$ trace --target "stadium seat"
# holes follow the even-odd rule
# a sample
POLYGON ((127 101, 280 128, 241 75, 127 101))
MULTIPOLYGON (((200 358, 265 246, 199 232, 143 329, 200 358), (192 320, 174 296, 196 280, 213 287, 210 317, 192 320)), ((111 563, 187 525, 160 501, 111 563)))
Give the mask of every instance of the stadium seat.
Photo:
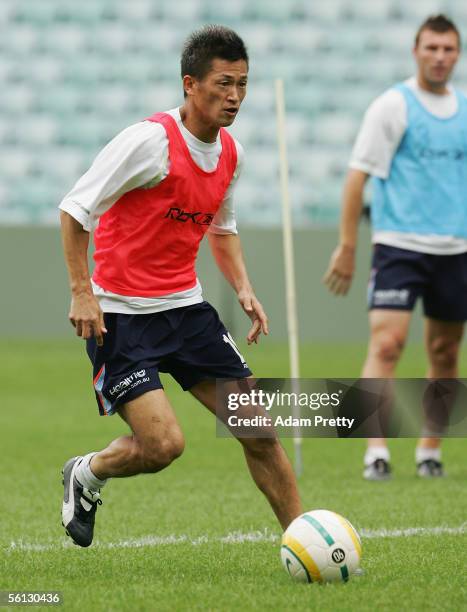
POLYGON ((70 117, 77 114, 81 109, 81 103, 87 100, 88 96, 80 88, 70 87, 65 87, 60 85, 56 85, 52 87, 44 87, 36 90, 37 94, 37 98, 36 107, 37 111, 42 113, 57 114, 57 120, 61 119, 66 120, 70 117))
POLYGON ((53 118, 46 116, 29 114, 18 122, 16 127, 18 136, 18 142, 27 149, 29 146, 34 147, 40 147, 48 144, 53 141, 58 131, 57 122, 53 118))
POLYGON ((291 149, 298 147, 303 143, 307 142, 311 128, 311 122, 309 117, 306 117, 300 114, 291 113, 287 113, 285 119, 286 136, 289 148, 291 149))
POLYGON ((13 185, 8 202, 9 206, 13 208, 24 209, 28 210, 28 218, 33 222, 40 222, 44 211, 50 210, 53 206, 56 215, 59 215, 56 208, 62 197, 60 190, 53 186, 48 179, 35 177, 28 180, 19 180, 13 185))
POLYGON ((379 0, 375 1, 361 0, 347 0, 343 10, 344 15, 348 18, 361 23, 370 22, 378 25, 387 21, 393 14, 392 10, 393 4, 393 0, 379 0))
POLYGON ((87 48, 98 54, 99 57, 108 57, 123 56, 129 52, 133 45, 133 41, 137 41, 138 33, 134 30, 121 23, 116 24, 111 23, 89 31, 87 38, 87 48))
POLYGON ((219 2, 219 0, 204 0, 200 9, 200 17, 207 23, 220 23, 229 24, 232 22, 238 22, 241 27, 244 22, 242 19, 246 5, 250 4, 250 0, 237 0, 234 2, 219 2))
POLYGON ((151 21, 155 14, 155 8, 153 0, 133 0, 129 1, 116 3, 116 15, 122 23, 130 22, 130 23, 134 22, 138 25, 142 23, 146 23, 151 21))
POLYGON ((13 60, 2 58, 0 61, 0 82, 10 85, 10 83, 16 83, 22 80, 17 74, 18 72, 15 62, 13 60))
POLYGON ((290 169, 291 175, 303 182, 311 184, 313 188, 317 184, 322 184, 330 180, 343 177, 346 171, 347 159, 330 150, 314 147, 306 147, 302 148, 290 148, 290 169))
POLYGON ((87 169, 85 157, 78 149, 67 147, 49 147, 46 155, 36 159, 33 167, 36 174, 44 177, 48 177, 65 191, 70 189, 76 181, 87 169))
POLYGON ((456 0, 452 0, 447 6, 447 13, 455 22, 459 24, 463 24, 467 18, 467 7, 466 3, 462 2, 457 2, 456 0))
POLYGON ((335 96, 334 92, 328 90, 322 82, 318 88, 314 83, 312 79, 301 87, 296 84, 287 88, 285 93, 287 112, 300 113, 307 115, 313 118, 323 111, 327 109, 335 96))
POLYGON ((270 81, 259 83, 253 81, 253 79, 250 79, 247 95, 242 105, 241 114, 243 115, 247 113, 269 113, 274 111, 275 105, 275 96, 274 83, 270 81))
POLYGON ((10 179, 24 178, 30 171, 33 166, 32 156, 22 147, 12 147, 5 151, 0 151, 0 176, 7 181, 10 179))
MULTIPOLYGON (((0 217, 3 224, 7 225, 26 226, 32 224, 32 214, 22 199, 20 202, 12 203, 14 191, 14 187, 6 188, 4 185, 0 184, 0 217)), ((33 222, 37 223, 37 219, 33 222)))
POLYGON ((332 113, 328 115, 321 115, 318 122, 317 120, 312 126, 313 142, 317 144, 342 146, 346 145, 351 146, 357 133, 358 127, 358 120, 353 115, 332 113))
POLYGON ((239 118, 229 130, 232 135, 239 140, 242 145, 246 148, 263 146, 264 147, 275 146, 277 142, 276 129, 274 121, 269 122, 265 122, 260 119, 265 115, 250 115, 246 113, 239 116, 239 118))
MULTIPOLYGON (((0 176, 0 217, 2 220, 2 222, 8 222, 6 218, 6 211, 8 210, 9 202, 9 190, 3 182, 1 174, 0 176)), ((22 223, 27 224, 28 220, 26 215, 22 220, 22 223)))
POLYGON ((414 24, 415 28, 430 15, 437 14, 448 9, 448 4, 446 1, 434 0, 423 0, 423 2, 407 2, 399 0, 397 3, 397 9, 401 18, 414 24))
POLYGON ((253 64, 260 59, 259 58, 273 51, 280 40, 280 35, 279 31, 276 31, 273 25, 264 23, 259 24, 255 24, 251 22, 246 22, 242 29, 242 36, 247 44, 252 65, 253 64))
POLYGON ((11 27, 6 27, 2 32, 0 43, 3 52, 11 57, 20 57, 25 60, 35 53, 40 43, 41 33, 30 24, 22 24, 11 27))
POLYGON ((41 0, 37 2, 33 0, 18 2, 14 2, 11 0, 4 1, 0 4, 9 4, 10 8, 9 17, 13 26, 16 24, 31 24, 32 26, 45 27, 49 26, 56 16, 60 3, 57 3, 56 0, 41 0))
POLYGON ((15 13, 15 5, 10 2, 0 2, 0 25, 7 24, 13 20, 15 13))
POLYGON ((18 61, 14 70, 21 75, 24 81, 33 82, 35 87, 40 87, 45 84, 50 85, 61 83, 61 79, 64 71, 64 65, 59 58, 49 56, 39 55, 36 57, 32 57, 27 63, 18 61))
POLYGON ((412 26, 405 22, 392 30, 390 40, 386 39, 382 41, 382 50, 390 53, 397 58, 402 56, 406 57, 410 54, 414 44, 414 36, 416 29, 419 24, 417 23, 412 26))
POLYGON ((241 111, 236 121, 228 130, 243 146, 248 148, 258 142, 258 131, 256 128, 258 124, 257 120, 252 116, 245 112, 245 114, 241 111))
MULTIPOLYGON (((409 53, 403 59, 398 61, 396 58, 388 56, 387 54, 381 53, 370 56, 364 67, 366 75, 371 74, 371 80, 376 95, 391 86, 396 82, 404 80, 410 76, 414 69, 413 62, 409 53)), ((365 88, 364 83, 361 87, 365 88)))
MULTIPOLYGON (((381 86, 376 82, 363 82, 355 87, 349 87, 345 85, 337 92, 337 96, 341 99, 345 99, 347 110, 351 113, 362 119, 364 113, 374 98, 383 92, 391 83, 384 74, 377 77, 381 76, 381 86)), ((374 70, 372 70, 371 74, 375 75, 374 70)))
POLYGON ((84 150, 93 150, 97 153, 98 148, 103 146, 110 139, 107 138, 108 132, 104 122, 99 116, 92 115, 77 117, 75 121, 62 122, 52 144, 80 147, 84 150))
POLYGON ((292 13, 292 7, 291 3, 284 0, 276 0, 272 2, 269 0, 254 0, 256 1, 245 4, 242 18, 248 21, 263 23, 269 21, 273 23, 278 23, 282 24, 290 20, 292 13))
POLYGON ((22 83, 7 87, 4 90, 0 96, 0 109, 2 113, 9 114, 15 116, 22 115, 33 109, 36 96, 33 90, 26 84, 22 83))
POLYGON ((264 146, 256 149, 251 148, 247 151, 245 161, 245 175, 260 181, 262 183, 267 182, 268 184, 275 181, 278 185, 279 177, 279 159, 277 150, 273 149, 265 150, 264 146))
POLYGON ((202 8, 202 2, 199 0, 179 0, 175 2, 164 2, 158 3, 157 11, 158 13, 158 18, 164 20, 171 20, 179 24, 181 23, 185 23, 187 28, 191 29, 194 22, 201 20, 202 8))
POLYGON ((16 128, 16 125, 14 116, 8 115, 2 111, 0 114, 0 134, 1 150, 8 152, 11 147, 15 147, 18 142, 18 132, 16 128))
POLYGON ((170 54, 173 59, 179 60, 179 56, 182 44, 187 33, 181 29, 177 29, 175 23, 171 28, 164 22, 158 22, 149 26, 146 24, 135 31, 137 48, 141 53, 151 57, 156 64, 159 60, 158 53, 163 54, 164 58, 170 54))
POLYGON ((130 105, 130 100, 132 96, 132 92, 130 88, 124 84, 120 84, 107 87, 107 88, 96 91, 93 97, 96 109, 105 109, 108 114, 116 113, 117 114, 124 114, 130 105))
MULTIPOLYGON (((314 27, 307 23, 287 23, 281 26, 281 33, 278 37, 277 47, 289 54, 289 65, 294 61, 296 52, 306 54, 314 52, 322 46, 326 38, 325 32, 321 28, 314 27)), ((305 56, 308 62, 310 58, 305 56)))
POLYGON ((320 21, 334 23, 343 17, 345 5, 345 0, 327 0, 324 2, 311 2, 306 0, 302 0, 298 5, 300 10, 313 24, 320 21))
POLYGON ((86 44, 86 33, 81 27, 76 24, 70 25, 57 25, 46 30, 42 30, 37 44, 39 52, 49 54, 54 57, 60 57, 79 56, 85 50, 86 44))
POLYGON ((365 60, 367 52, 373 48, 375 33, 373 25, 367 22, 353 21, 349 20, 338 23, 333 30, 327 30, 326 44, 329 48, 333 57, 340 56, 341 60, 348 63, 350 59, 357 60, 365 60))
POLYGON ((310 72, 313 76, 317 72, 314 63, 310 62, 308 55, 290 52, 283 50, 279 50, 262 57, 259 65, 252 63, 250 70, 251 74, 254 74, 257 81, 268 82, 275 78, 282 78, 285 83, 292 84, 297 83, 297 85, 302 84, 308 81, 310 77, 310 72))
POLYGON ((278 226, 281 221, 281 214, 279 188, 279 183, 275 181, 273 185, 269 185, 254 179, 254 177, 250 177, 250 180, 245 176, 243 181, 240 181, 235 193, 236 211, 237 220, 240 226, 243 224, 265 227, 272 226, 278 226))
POLYGON ((342 182, 334 180, 321 183, 320 186, 316 201, 320 207, 315 213, 316 220, 320 220, 324 224, 330 223, 335 224, 338 220, 341 202, 342 192, 342 182))
POLYGON ((167 86, 162 83, 157 85, 143 88, 138 94, 138 100, 140 104, 140 108, 144 111, 144 117, 159 110, 161 111, 168 110, 177 106, 180 101, 180 95, 179 90, 172 86, 167 86))
POLYGON ((64 23, 73 23, 85 26, 97 26, 108 20, 116 18, 115 11, 116 6, 123 4, 133 4, 134 0, 131 2, 109 2, 106 0, 93 0, 90 2, 86 0, 78 4, 75 0, 62 0, 54 3, 57 5, 54 17, 57 22, 64 23))

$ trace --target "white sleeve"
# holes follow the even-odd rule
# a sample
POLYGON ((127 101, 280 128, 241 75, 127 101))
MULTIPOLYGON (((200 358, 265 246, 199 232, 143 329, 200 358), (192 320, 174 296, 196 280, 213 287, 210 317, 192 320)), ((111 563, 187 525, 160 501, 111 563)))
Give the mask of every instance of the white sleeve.
POLYGON ((124 193, 143 186, 151 187, 156 185, 167 175, 168 157, 168 140, 165 130, 161 124, 147 121, 132 125, 121 132, 102 149, 87 172, 80 178, 72 189, 60 203, 59 208, 74 217, 83 227, 87 231, 94 229, 100 216, 108 210, 124 193))
POLYGON ((238 234, 236 222, 233 195, 235 187, 242 170, 244 161, 244 150, 242 146, 238 141, 234 139, 237 152, 237 165, 231 181, 225 193, 224 199, 209 228, 209 232, 222 235, 233 234, 238 234))
POLYGON ((401 141, 407 126, 407 112, 406 103, 402 93, 394 89, 390 89, 377 98, 370 106, 366 112, 352 152, 349 164, 350 168, 360 170, 368 174, 384 179, 388 177, 393 157, 401 141))

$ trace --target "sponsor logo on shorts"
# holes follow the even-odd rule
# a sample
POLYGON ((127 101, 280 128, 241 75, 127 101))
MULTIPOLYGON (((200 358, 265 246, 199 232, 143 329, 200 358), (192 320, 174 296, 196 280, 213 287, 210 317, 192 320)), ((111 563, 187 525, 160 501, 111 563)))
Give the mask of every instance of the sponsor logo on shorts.
POLYGON ((190 219, 194 224, 201 225, 211 225, 214 215, 209 213, 197 212, 190 212, 184 211, 180 208, 176 207, 170 207, 164 218, 169 218, 177 221, 187 223, 190 219))
POLYGON ((397 290, 393 289, 387 290, 375 290, 373 293, 372 300, 373 306, 406 306, 408 303, 410 292, 408 289, 397 290))
POLYGON ((136 371, 132 373, 128 376, 123 379, 115 385, 109 390, 109 394, 112 396, 119 394, 119 396, 123 394, 128 390, 144 382, 148 382, 150 378, 146 376, 146 369, 141 369, 143 370, 136 371))

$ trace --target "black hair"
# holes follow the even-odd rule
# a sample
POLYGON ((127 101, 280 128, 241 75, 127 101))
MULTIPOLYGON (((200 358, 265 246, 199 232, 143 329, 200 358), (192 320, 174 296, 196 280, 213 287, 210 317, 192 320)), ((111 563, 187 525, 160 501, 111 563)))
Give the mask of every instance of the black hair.
POLYGON ((452 31, 457 35, 459 48, 461 47, 461 37, 458 29, 454 23, 449 18, 442 14, 430 16, 422 23, 417 32, 415 39, 415 47, 418 46, 422 32, 428 30, 439 33, 444 33, 452 31))
POLYGON ((219 25, 207 25, 195 31, 189 36, 184 45, 181 57, 181 76, 189 75, 199 80, 203 79, 210 69, 212 61, 216 58, 223 59, 232 62, 244 59, 248 66, 249 59, 246 47, 242 39, 232 29, 219 25))

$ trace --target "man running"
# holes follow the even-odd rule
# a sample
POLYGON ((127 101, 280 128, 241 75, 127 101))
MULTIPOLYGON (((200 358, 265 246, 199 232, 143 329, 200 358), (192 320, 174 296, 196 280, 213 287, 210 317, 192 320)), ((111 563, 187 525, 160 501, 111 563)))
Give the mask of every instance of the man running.
MULTIPOLYGON (((236 226, 232 194, 243 163, 243 150, 224 128, 232 125, 247 91, 248 55, 242 39, 229 28, 208 25, 192 34, 185 43, 181 60, 184 100, 182 107, 156 114, 122 131, 101 151, 90 168, 60 204, 63 242, 72 296, 69 318, 79 336, 87 341, 87 352, 93 364, 95 392, 100 415, 118 414, 128 425, 132 432, 111 442, 106 449, 69 459, 64 466, 63 524, 69 536, 81 547, 92 543, 95 515, 102 488, 108 479, 160 471, 182 454, 184 446, 183 434, 159 378, 159 372, 168 372, 212 413, 216 412, 215 378, 245 378, 252 374, 214 308, 203 300, 201 288, 195 272, 195 262, 201 238, 207 233, 214 258, 252 322, 247 338, 249 344, 257 342, 260 333, 268 334, 268 321, 248 279, 236 226), (89 234, 95 228, 95 269, 91 279, 87 261, 89 234)), ((279 442, 274 438, 240 440, 252 478, 266 496, 283 528, 302 512, 295 479, 289 460, 279 442)))

